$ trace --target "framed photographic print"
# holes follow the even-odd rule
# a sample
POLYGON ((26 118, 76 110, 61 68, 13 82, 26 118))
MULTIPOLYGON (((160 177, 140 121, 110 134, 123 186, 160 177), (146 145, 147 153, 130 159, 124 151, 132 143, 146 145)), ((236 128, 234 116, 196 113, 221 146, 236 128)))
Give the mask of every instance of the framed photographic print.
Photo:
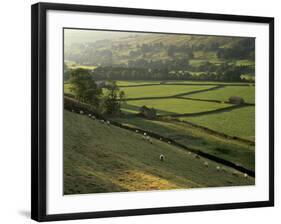
POLYGON ((274 18, 172 11, 45 3, 39 3, 32 6, 32 220, 45 221, 167 213, 274 206, 274 18))

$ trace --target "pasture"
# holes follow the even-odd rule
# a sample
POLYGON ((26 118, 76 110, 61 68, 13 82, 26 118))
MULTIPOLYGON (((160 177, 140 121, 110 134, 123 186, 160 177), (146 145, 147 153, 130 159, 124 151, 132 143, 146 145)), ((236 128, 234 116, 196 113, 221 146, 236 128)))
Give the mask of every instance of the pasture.
POLYGON ((181 117, 180 119, 192 122, 212 129, 216 131, 222 132, 231 136, 235 136, 247 139, 255 142, 255 107, 251 106, 249 107, 239 108, 231 111, 216 113, 218 114, 212 114, 199 116, 187 117, 181 117))
POLYGON ((172 139, 179 143, 184 145, 189 148, 202 151, 215 156, 219 157, 237 164, 240 164, 247 168, 251 170, 255 170, 255 147, 251 145, 234 140, 224 138, 217 135, 210 134, 206 132, 200 128, 197 128, 187 123, 167 119, 165 120, 151 120, 145 119, 138 117, 133 118, 120 118, 114 119, 118 122, 130 127, 139 128, 162 135, 164 137, 172 139))
POLYGON ((211 86, 199 85, 201 86, 194 85, 196 86, 190 85, 151 85, 149 86, 128 87, 121 87, 120 89, 124 91, 126 95, 126 98, 130 99, 135 98, 156 97, 169 97, 171 96, 190 93, 194 91, 205 90, 209 89, 216 86, 211 86))
POLYGON ((229 97, 234 96, 239 96, 243 98, 247 103, 255 103, 255 87, 253 86, 226 86, 215 90, 204 92, 197 93, 189 95, 187 96, 189 97, 198 99, 217 100, 224 101, 228 101, 229 97))
POLYGON ((142 134, 123 129, 112 125, 108 125, 98 120, 94 120, 85 115, 70 112, 65 110, 64 113, 64 195, 75 194, 110 192, 138 191, 151 190, 161 190, 189 188, 252 185, 256 182, 253 177, 244 178, 244 174, 207 159, 198 157, 186 150, 156 139, 152 139, 152 144, 142 138, 142 134), (161 162, 159 158, 160 153, 165 155, 165 161, 161 162))
POLYGON ((158 115, 184 114, 189 114, 202 112, 211 111, 218 109, 226 108, 231 106, 230 104, 199 101, 190 100, 186 99, 170 98, 166 99, 160 99, 138 100, 131 100, 126 103, 123 107, 125 110, 129 110, 133 112, 138 113, 139 112, 139 108, 143 106, 144 105, 150 108, 155 108, 157 112, 158 115))

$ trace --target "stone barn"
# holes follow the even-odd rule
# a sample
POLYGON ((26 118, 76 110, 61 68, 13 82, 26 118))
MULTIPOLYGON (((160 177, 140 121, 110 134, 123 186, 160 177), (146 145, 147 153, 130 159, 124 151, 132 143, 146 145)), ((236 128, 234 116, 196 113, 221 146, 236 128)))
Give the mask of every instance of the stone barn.
POLYGON ((242 97, 236 96, 231 96, 229 99, 229 103, 234 104, 241 105, 245 103, 244 99, 242 97))
POLYGON ((149 108, 144 105, 145 106, 143 106, 138 110, 140 110, 140 114, 144 117, 149 119, 153 119, 156 118, 156 110, 153 108, 149 108))

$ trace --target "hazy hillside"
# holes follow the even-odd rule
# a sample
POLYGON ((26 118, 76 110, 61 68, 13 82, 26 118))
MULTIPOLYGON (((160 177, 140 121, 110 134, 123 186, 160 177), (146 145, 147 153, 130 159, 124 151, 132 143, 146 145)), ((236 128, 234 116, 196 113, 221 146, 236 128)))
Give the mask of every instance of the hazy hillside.
MULTIPOLYGON (((66 65, 73 67, 73 65, 93 66, 107 68, 106 72, 104 69, 97 73, 102 76, 98 79, 103 79, 106 77, 114 79, 127 79, 134 76, 133 73, 154 73, 154 79, 185 79, 233 81, 249 80, 253 81, 253 77, 255 72, 255 38, 250 38, 215 36, 183 35, 120 32, 94 31, 82 31, 73 33, 68 30, 65 36, 65 59, 66 65), (118 68, 122 68, 118 73, 127 73, 131 75, 105 75, 116 71, 112 71, 112 67, 118 68), (140 71, 126 70, 128 69, 145 69, 140 71), (234 76, 231 78, 224 78, 227 76, 234 76), (222 74, 226 72, 231 74, 222 74)), ((152 76, 148 74, 144 77, 137 75, 134 79, 148 79, 152 76)))

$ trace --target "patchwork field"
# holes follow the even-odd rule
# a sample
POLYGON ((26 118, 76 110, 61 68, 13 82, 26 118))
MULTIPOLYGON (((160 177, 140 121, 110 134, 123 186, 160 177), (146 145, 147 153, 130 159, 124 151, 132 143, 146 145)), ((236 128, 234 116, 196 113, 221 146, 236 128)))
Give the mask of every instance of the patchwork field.
POLYGON ((143 139, 141 134, 130 131, 92 119, 87 116, 74 113, 64 110, 64 194, 90 193, 107 192, 133 191, 175 189, 183 188, 249 185, 254 185, 255 179, 249 176, 245 179, 244 174, 233 169, 203 158, 198 158, 195 154, 183 149, 159 140, 153 139, 151 143, 143 139), (158 155, 162 153, 165 154, 165 161, 161 162, 158 155), (219 165, 220 170, 216 169, 219 165))
MULTIPOLYGON (((198 159, 195 154, 185 149, 163 141, 159 139, 152 139, 152 144, 143 140, 142 135, 113 125, 107 125, 97 120, 92 120, 86 116, 64 111, 64 134, 65 150, 64 165, 65 169, 64 176, 64 194, 104 192, 133 191, 226 186, 251 185, 255 183, 255 179, 240 172, 220 163, 202 157, 198 159), (164 154, 167 159, 164 163, 159 160, 159 154, 164 154), (217 171, 218 166, 225 171, 217 171), (209 166, 204 166, 205 161, 209 166)), ((171 81, 163 83, 158 81, 117 81, 118 86, 124 91, 127 100, 121 104, 122 116, 107 118, 127 127, 139 129, 156 134, 180 144, 193 151, 199 151, 207 154, 241 166, 249 171, 255 171, 255 86, 244 83, 232 83, 189 81, 171 81), (142 106, 156 109, 157 119, 147 119, 139 115, 142 106), (241 97, 249 104, 239 105, 225 103, 231 95, 241 97)), ((71 85, 66 83, 64 87, 65 93, 73 94, 70 90, 71 85)))

